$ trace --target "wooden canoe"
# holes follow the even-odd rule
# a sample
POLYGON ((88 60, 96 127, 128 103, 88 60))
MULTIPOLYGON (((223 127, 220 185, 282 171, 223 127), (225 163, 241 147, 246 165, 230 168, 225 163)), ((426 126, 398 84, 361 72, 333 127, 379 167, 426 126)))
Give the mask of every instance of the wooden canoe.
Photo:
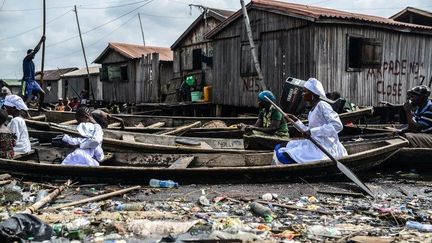
MULTIPOLYGON (((243 153, 247 153, 250 151, 244 150, 243 140, 241 139, 200 138, 193 138, 164 135, 147 134, 119 131, 105 130, 104 133, 103 148, 112 151, 129 151, 150 152, 173 153, 243 153)), ((68 126, 51 123, 50 126, 52 131, 60 132, 76 136, 80 136, 74 126, 68 126)))
MULTIPOLYGON (((218 154, 193 154, 194 158, 188 168, 170 168, 148 165, 144 159, 137 159, 131 154, 121 156, 127 160, 123 166, 103 166, 95 167, 69 166, 47 163, 37 163, 26 161, 0 159, 0 171, 15 175, 36 178, 45 180, 54 179, 73 179, 83 182, 107 182, 112 183, 119 182, 131 184, 147 184, 151 178, 175 180, 181 184, 196 183, 263 183, 296 180, 300 177, 304 178, 317 177, 328 177, 340 173, 334 163, 329 160, 313 162, 305 164, 296 164, 280 166, 270 166, 272 153, 231 154, 222 153, 218 154), (131 161, 143 161, 132 166, 131 161), (224 163, 222 167, 214 167, 218 163, 224 163)), ((339 160, 353 171, 366 170, 378 165, 388 156, 407 144, 405 139, 398 137, 384 138, 347 143, 344 145, 351 154, 339 160)), ((172 158, 165 164, 170 165, 181 156, 189 156, 191 155, 164 155, 172 158)), ((141 154, 142 158, 146 158, 147 154, 141 154)), ((160 164, 164 164, 162 156, 160 164)), ((155 158, 154 153, 149 155, 155 158)), ((41 151, 40 158, 44 156, 41 151)))
MULTIPOLYGON (((141 115, 115 114, 114 116, 121 118, 124 120, 126 126, 134 126, 140 123, 146 126, 159 122, 164 122, 166 127, 176 127, 190 124, 194 122, 200 121, 203 123, 209 122, 215 120, 220 120, 226 123, 228 126, 240 123, 250 124, 254 124, 258 118, 256 116, 250 117, 195 117, 173 116, 163 116, 141 115)), ((342 113, 339 115, 341 119, 344 124, 356 121, 366 116, 372 115, 373 111, 373 107, 364 107, 357 111, 342 113)), ((66 112, 48 111, 44 113, 46 117, 46 121, 59 123, 76 119, 75 118, 75 112, 66 112)))

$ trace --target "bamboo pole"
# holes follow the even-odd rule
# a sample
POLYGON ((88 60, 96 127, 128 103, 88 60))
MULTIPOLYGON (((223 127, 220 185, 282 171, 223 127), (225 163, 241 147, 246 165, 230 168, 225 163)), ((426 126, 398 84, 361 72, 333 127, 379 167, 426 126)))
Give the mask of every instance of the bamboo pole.
POLYGON ((109 193, 92 197, 77 201, 69 203, 63 204, 50 208, 50 210, 55 210, 67 207, 83 204, 85 203, 97 201, 112 197, 114 196, 121 195, 134 190, 139 189, 142 187, 140 186, 136 186, 132 187, 124 189, 109 193))
MULTIPOLYGON (((44 76, 44 72, 45 54, 45 39, 42 44, 42 52, 41 69, 41 85, 43 88, 44 76)), ((47 1, 43 0, 43 36, 47 35, 46 34, 46 2, 47 1)))
POLYGON ((74 10, 76 18, 79 35, 82 49, 85 62, 87 72, 87 76, 89 84, 89 89, 90 87, 89 93, 90 91, 93 99, 94 101, 95 99, 93 89, 91 83, 90 75, 89 70, 88 64, 87 60, 84 46, 81 32, 80 27, 78 15, 76 5, 74 6, 74 10))
POLYGON ((52 192, 45 197, 35 203, 26 209, 25 212, 28 213, 32 214, 36 212, 46 204, 48 203, 54 199, 66 188, 71 185, 71 181, 69 179, 66 183, 61 186, 57 188, 52 192))
POLYGON ((171 135, 175 134, 189 130, 189 129, 200 125, 201 123, 202 122, 198 121, 193 123, 192 124, 179 127, 171 131, 164 132, 159 135, 171 135))
POLYGON ((138 14, 140 25, 141 31, 143 43, 143 46, 145 46, 145 40, 143 28, 141 19, 140 14, 139 12, 138 14))
POLYGON ((155 123, 145 127, 146 128, 157 128, 165 126, 165 122, 157 122, 155 123))
POLYGON ((245 8, 244 0, 240 0, 241 5, 247 33, 248 39, 249 39, 250 47, 255 67, 258 74, 259 83, 261 87, 262 90, 267 90, 267 86, 266 86, 260 66, 258 58, 257 53, 253 39, 252 31, 250 26, 250 22, 246 7, 245 8))

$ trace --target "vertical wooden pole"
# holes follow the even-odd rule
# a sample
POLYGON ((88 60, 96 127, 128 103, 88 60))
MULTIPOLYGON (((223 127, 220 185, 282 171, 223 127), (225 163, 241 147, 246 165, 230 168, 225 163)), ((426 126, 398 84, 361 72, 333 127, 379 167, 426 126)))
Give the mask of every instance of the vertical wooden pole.
POLYGON ((90 75, 89 70, 88 64, 87 60, 84 46, 81 32, 80 27, 77 10, 76 5, 74 6, 74 10, 76 18, 78 30, 80 38, 81 45, 85 62, 87 72, 87 76, 89 83, 90 90, 89 91, 92 95, 93 101, 95 101, 95 98, 91 83, 90 75))
POLYGON ((244 0, 240 0, 241 5, 247 33, 251 49, 251 51, 255 67, 257 71, 258 75, 259 83, 261 87, 262 90, 267 90, 267 87, 264 81, 263 75, 260 66, 257 53, 253 39, 252 31, 251 30, 250 23, 246 7, 245 8, 244 0))
MULTIPOLYGON (((41 69, 41 85, 43 89, 44 75, 44 70, 45 52, 45 39, 42 44, 42 52, 41 69)), ((43 0, 43 36, 47 35, 46 34, 46 2, 47 1, 43 0)))
POLYGON ((143 46, 145 46, 145 40, 143 28, 142 23, 140 16, 140 13, 138 13, 138 14, 140 25, 142 37, 143 42, 143 46))

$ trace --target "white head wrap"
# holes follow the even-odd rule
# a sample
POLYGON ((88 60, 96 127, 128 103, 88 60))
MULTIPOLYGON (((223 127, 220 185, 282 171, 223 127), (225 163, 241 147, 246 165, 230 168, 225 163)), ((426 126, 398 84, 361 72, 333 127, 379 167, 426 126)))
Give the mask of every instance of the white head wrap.
POLYGON ((1 94, 11 95, 12 94, 9 88, 4 86, 4 87, 1 88, 1 94))
POLYGON ((95 148, 101 144, 103 139, 103 133, 102 129, 99 124, 95 124, 87 122, 83 123, 80 123, 77 127, 77 129, 80 135, 88 139, 84 142, 80 144, 80 148, 85 149, 91 148, 95 148))
POLYGON ((326 97, 326 96, 322 83, 318 80, 314 78, 309 78, 304 85, 304 89, 305 88, 309 90, 315 94, 321 97, 326 97))
POLYGON ((27 111, 28 109, 27 105, 24 102, 22 98, 17 95, 8 95, 5 97, 4 106, 14 107, 18 110, 23 110, 27 111))

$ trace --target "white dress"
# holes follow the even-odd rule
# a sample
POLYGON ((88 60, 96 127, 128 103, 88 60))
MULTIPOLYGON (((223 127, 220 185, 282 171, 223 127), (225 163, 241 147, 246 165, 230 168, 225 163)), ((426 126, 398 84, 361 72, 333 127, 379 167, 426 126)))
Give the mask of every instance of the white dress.
MULTIPOLYGON (((296 123, 304 130, 310 130, 311 136, 336 158, 348 155, 346 150, 339 140, 338 133, 344 128, 337 113, 333 111, 332 107, 327 103, 321 100, 311 112, 308 115, 309 126, 305 126, 299 119, 296 123)), ((287 147, 280 148, 280 152, 285 152, 289 154, 291 158, 295 160, 298 163, 306 163, 321 160, 329 159, 325 154, 308 139, 292 140, 285 146, 287 147)))
POLYGON ((65 134, 62 140, 67 143, 71 145, 79 145, 79 148, 76 149, 65 158, 62 163, 64 165, 69 165, 92 166, 99 166, 99 161, 104 160, 104 154, 103 150, 101 146, 103 137, 103 132, 101 127, 97 124, 94 126, 96 127, 95 134, 92 134, 92 138, 80 137, 75 138, 65 134))
POLYGON ((23 118, 18 116, 19 117, 16 117, 12 118, 7 127, 15 134, 17 138, 16 143, 14 150, 15 154, 26 153, 27 153, 31 151, 31 147, 27 127, 24 119, 23 118))

